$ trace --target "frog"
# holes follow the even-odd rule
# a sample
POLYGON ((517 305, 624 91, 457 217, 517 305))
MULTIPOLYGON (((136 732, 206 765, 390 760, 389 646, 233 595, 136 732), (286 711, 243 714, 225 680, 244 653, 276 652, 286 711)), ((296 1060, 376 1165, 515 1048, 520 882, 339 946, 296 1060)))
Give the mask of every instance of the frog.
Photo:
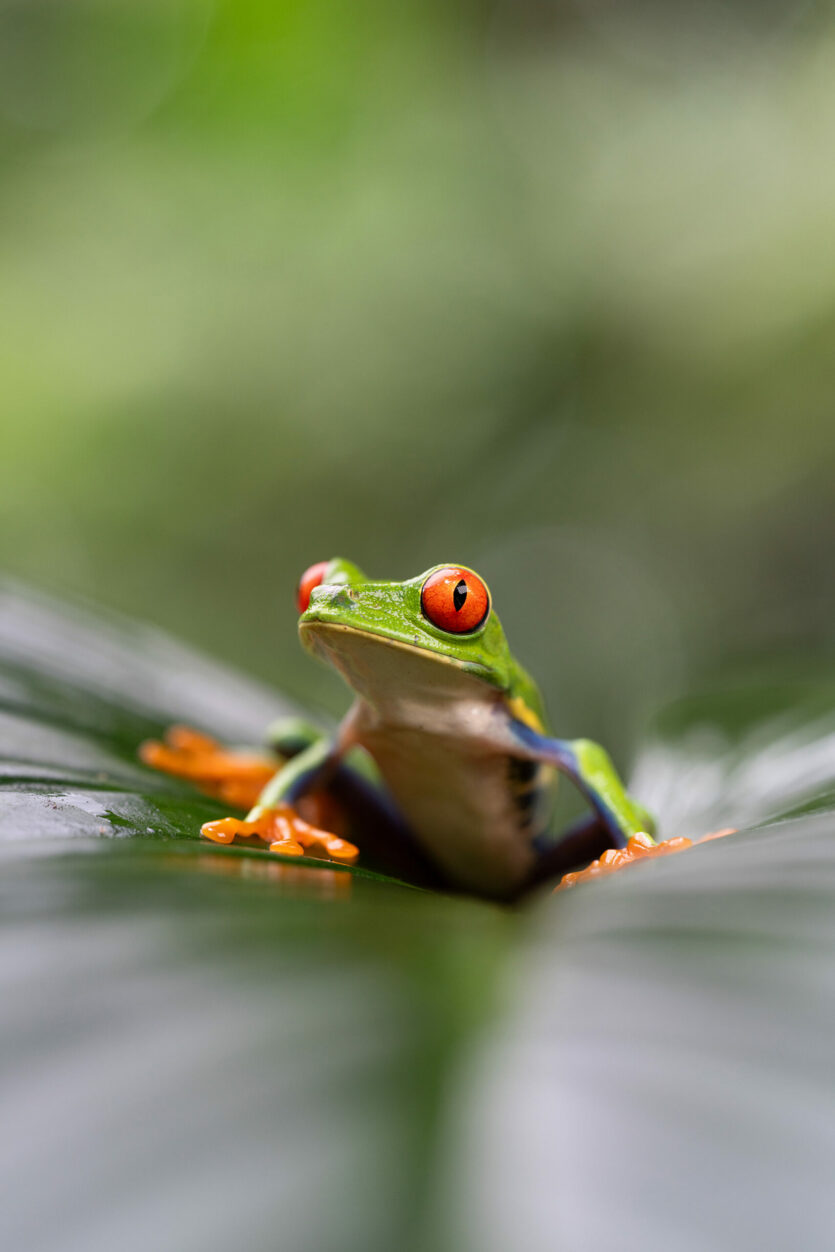
POLYGON ((348 866, 357 863, 359 847, 326 824, 312 802, 327 795, 336 778, 348 779, 404 839, 411 841, 437 881, 451 888, 490 898, 511 898, 539 879, 553 852, 569 868, 599 852, 611 867, 667 849, 657 844, 655 819, 627 790, 606 750, 591 739, 554 737, 539 688, 511 651, 486 582, 470 566, 443 563, 405 581, 373 581, 349 560, 337 557, 309 566, 297 584, 298 630, 303 649, 338 672, 354 696, 349 709, 333 735, 294 721, 273 727, 267 738, 276 758, 225 749, 199 732, 177 727, 166 744, 145 744, 143 757, 149 764, 207 782, 233 806, 248 796, 255 799, 245 819, 229 816, 204 823, 201 834, 218 844, 258 837, 280 856, 319 856, 348 866), (557 787, 564 777, 576 788, 590 812, 582 822, 561 836, 550 830, 557 787))

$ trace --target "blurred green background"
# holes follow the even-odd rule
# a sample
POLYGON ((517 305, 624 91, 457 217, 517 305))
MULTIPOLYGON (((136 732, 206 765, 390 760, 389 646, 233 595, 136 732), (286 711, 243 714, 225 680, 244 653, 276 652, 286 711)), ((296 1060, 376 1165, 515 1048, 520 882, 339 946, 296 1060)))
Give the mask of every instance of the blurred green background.
POLYGON ((94 598, 166 627, 278 684, 306 703, 336 712, 346 703, 338 682, 300 654, 294 632, 293 584, 306 565, 338 552, 380 577, 406 578, 441 560, 467 562, 486 576, 515 651, 540 679, 559 733, 603 736, 623 755, 650 709, 706 678, 759 657, 832 655, 835 437, 835 27, 830 6, 798 3, 655 5, 649 1, 324 3, 320 0, 0 0, 0 451, 0 565, 38 584, 94 598))

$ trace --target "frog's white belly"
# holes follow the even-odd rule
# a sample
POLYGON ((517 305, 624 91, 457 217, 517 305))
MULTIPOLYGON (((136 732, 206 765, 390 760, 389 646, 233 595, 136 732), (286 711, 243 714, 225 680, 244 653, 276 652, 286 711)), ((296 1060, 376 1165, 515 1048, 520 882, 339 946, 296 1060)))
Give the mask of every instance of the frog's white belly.
POLYGON ((358 740, 371 752, 397 805, 419 842, 453 881, 472 890, 499 896, 520 885, 536 859, 528 831, 523 828, 508 780, 508 756, 409 726, 371 726, 359 719, 358 740))
POLYGON ((483 894, 504 895, 520 885, 534 862, 530 823, 516 801, 510 778, 510 753, 513 747, 504 693, 457 663, 418 647, 340 624, 307 622, 302 636, 306 645, 340 672, 358 697, 345 724, 346 742, 358 742, 371 753, 398 807, 421 844, 452 881, 483 894))

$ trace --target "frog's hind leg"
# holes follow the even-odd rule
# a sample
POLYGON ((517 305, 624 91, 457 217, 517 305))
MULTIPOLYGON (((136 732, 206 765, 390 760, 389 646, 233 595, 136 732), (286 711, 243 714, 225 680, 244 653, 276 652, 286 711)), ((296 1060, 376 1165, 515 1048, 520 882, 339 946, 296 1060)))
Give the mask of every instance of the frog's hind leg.
POLYGON ((298 755, 313 744, 327 738, 323 732, 301 718, 295 717, 283 717, 270 724, 265 735, 265 744, 283 759, 288 760, 298 755))
POLYGON ((283 762, 297 755, 322 737, 322 733, 299 718, 285 718, 272 724, 268 729, 264 747, 229 747, 203 732, 184 725, 173 725, 166 731, 162 740, 147 740, 140 745, 138 755, 144 763, 157 770, 191 781, 203 791, 233 808, 248 810, 256 804, 261 793, 283 762))
POLYGON ((256 801, 262 790, 273 775, 279 762, 275 754, 267 750, 229 748, 204 733, 183 725, 174 725, 166 731, 163 740, 147 740, 139 746, 138 754, 143 763, 157 770, 191 781, 204 792, 235 808, 247 809, 256 801))

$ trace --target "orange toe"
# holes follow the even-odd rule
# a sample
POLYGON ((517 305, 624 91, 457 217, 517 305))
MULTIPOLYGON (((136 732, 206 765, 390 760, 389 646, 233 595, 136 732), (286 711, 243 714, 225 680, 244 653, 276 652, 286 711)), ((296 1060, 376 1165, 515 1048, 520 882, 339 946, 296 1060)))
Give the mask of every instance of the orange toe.
POLYGON ((557 891, 573 887, 579 883, 595 878, 608 875, 640 860, 676 853, 692 846, 692 840, 680 836, 655 845, 647 835, 637 834, 628 840, 627 846, 622 849, 610 849, 603 853, 601 857, 582 870, 564 875, 555 889, 557 891))
POLYGON ((217 740, 206 734, 188 726, 180 724, 176 724, 169 727, 165 733, 165 741, 168 746, 178 752, 199 753, 215 751, 219 749, 221 745, 217 740))
POLYGON ((356 846, 338 836, 314 826, 304 820, 289 806, 283 805, 263 810, 251 821, 225 818, 205 823, 201 829, 203 836, 220 843, 231 843, 235 837, 258 837, 269 845, 270 851, 289 856, 301 856, 307 853, 344 864, 352 864, 358 859, 359 851, 356 846))
POLYGON ((230 817, 204 823, 201 828, 201 834, 212 841, 224 844, 230 844, 237 837, 250 837, 258 833, 254 823, 249 823, 230 817))
POLYGON ((253 807, 266 784, 275 772, 278 762, 263 754, 225 749, 216 739, 185 726, 176 725, 167 729, 163 741, 149 740, 140 745, 138 755, 144 763, 157 770, 194 782, 201 790, 231 806, 246 809, 253 807))
POLYGON ((336 861, 347 864, 353 864, 358 860, 359 850, 355 845, 339 837, 332 835, 323 841, 328 857, 336 861))
MULTIPOLYGON (((694 845, 694 841, 685 837, 675 837, 654 845, 647 835, 638 834, 629 839, 625 849, 609 849, 598 859, 582 870, 564 875, 554 891, 571 888, 579 883, 614 872, 637 861, 673 854, 689 849, 694 845)), ((696 841, 700 843, 735 833, 735 828, 724 828, 708 834, 696 841)))
POLYGON ((737 828, 726 827, 707 834, 701 837, 698 841, 700 843, 716 839, 725 837, 732 834, 737 833, 737 828))
MULTIPOLYGON (((354 863, 358 858, 359 852, 356 846, 331 832, 323 830, 309 823, 302 818, 289 806, 281 806, 268 811, 275 831, 279 836, 278 842, 289 839, 293 840, 304 849, 314 855, 348 864, 354 863)), ((275 845, 271 843, 271 850, 280 850, 275 845)))
POLYGON ((291 839, 279 839, 269 845, 269 851, 287 856, 299 857, 304 855, 304 849, 299 843, 291 839))

